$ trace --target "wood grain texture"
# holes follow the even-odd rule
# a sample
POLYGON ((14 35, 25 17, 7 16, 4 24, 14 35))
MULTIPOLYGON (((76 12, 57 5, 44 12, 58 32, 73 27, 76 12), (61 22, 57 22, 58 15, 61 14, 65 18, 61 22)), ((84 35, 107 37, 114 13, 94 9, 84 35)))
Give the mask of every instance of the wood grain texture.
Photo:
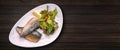
POLYGON ((0 0, 0 38, 0 50, 120 50, 120 0, 0 0), (31 48, 32 49, 17 47, 10 43, 8 39, 9 33, 14 24, 26 13, 33 8, 37 6, 46 3, 54 3, 60 6, 63 12, 64 16, 64 23, 62 31, 60 35, 56 41, 48 45, 43 47, 31 48))

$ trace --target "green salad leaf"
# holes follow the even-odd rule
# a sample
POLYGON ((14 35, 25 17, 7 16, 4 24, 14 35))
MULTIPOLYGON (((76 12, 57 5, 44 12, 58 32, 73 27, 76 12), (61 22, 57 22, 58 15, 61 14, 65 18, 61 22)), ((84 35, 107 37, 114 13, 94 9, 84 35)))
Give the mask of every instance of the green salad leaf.
POLYGON ((46 31, 43 32, 47 34, 52 34, 52 32, 56 30, 58 27, 58 25, 56 21, 55 22, 55 18, 58 12, 57 13, 57 8, 53 9, 55 10, 48 11, 48 5, 46 10, 43 10, 39 13, 41 14, 41 18, 39 19, 40 23, 40 28, 46 31))

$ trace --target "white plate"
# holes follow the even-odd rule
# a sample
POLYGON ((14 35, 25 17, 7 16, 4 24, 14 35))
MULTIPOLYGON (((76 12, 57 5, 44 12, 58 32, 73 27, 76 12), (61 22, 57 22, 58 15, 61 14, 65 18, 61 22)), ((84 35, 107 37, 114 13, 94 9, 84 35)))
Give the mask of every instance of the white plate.
POLYGON ((55 38, 56 40, 59 35, 61 31, 63 23, 63 15, 61 10, 60 7, 55 4, 49 3, 48 4, 44 4, 36 7, 35 8, 31 10, 27 13, 20 19, 18 21, 13 27, 10 32, 9 37, 9 41, 13 44, 17 46, 24 47, 39 47, 47 45, 53 42, 54 40, 55 42, 55 38), (42 10, 46 9, 46 6, 48 5, 49 6, 49 10, 55 10, 53 9, 57 8, 58 14, 57 14, 55 19, 58 24, 59 27, 52 35, 48 36, 44 34, 42 30, 38 29, 39 32, 42 33, 42 36, 40 40, 36 43, 31 42, 25 39, 20 37, 18 33, 17 33, 15 28, 17 27, 15 26, 19 26, 23 27, 26 23, 27 22, 33 17, 36 17, 34 16, 33 16, 32 12, 34 11, 39 12, 42 10))

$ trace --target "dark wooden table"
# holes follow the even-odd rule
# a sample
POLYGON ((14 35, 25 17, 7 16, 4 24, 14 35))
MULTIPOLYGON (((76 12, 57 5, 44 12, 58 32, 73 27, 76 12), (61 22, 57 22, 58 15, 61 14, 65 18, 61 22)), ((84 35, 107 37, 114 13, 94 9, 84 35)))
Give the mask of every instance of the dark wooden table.
POLYGON ((120 0, 0 0, 0 50, 120 50, 120 0), (17 47, 17 46, 11 44, 8 39, 9 33, 14 24, 26 13, 33 8, 37 6, 46 3, 54 3, 60 6, 63 12, 64 16, 64 25, 61 33, 58 39, 54 42, 46 46, 42 47, 28 49, 28 48, 17 47))

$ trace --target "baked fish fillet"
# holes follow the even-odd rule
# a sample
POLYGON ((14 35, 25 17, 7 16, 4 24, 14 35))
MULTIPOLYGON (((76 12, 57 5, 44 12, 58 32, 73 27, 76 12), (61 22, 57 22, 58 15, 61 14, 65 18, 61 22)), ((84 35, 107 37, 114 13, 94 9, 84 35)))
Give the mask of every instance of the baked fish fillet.
POLYGON ((32 42, 38 42, 41 37, 41 34, 37 31, 36 31, 39 26, 39 22, 37 18, 34 17, 32 18, 26 23, 24 27, 20 27, 18 26, 17 25, 16 30, 20 36, 32 42))
MULTIPOLYGON (((39 41, 41 37, 41 34, 37 31, 35 30, 33 31, 24 37, 22 37, 29 41, 34 42, 35 42, 35 43, 39 41)), ((17 25, 16 30, 19 34, 20 36, 21 34, 21 30, 22 32, 23 27, 18 27, 17 25)))
MULTIPOLYGON (((35 30, 39 27, 39 22, 37 18, 34 17, 30 19, 25 25, 22 30, 17 30, 20 34, 21 37, 24 37, 35 30)), ((17 26, 17 28, 18 28, 18 27, 17 26)))

